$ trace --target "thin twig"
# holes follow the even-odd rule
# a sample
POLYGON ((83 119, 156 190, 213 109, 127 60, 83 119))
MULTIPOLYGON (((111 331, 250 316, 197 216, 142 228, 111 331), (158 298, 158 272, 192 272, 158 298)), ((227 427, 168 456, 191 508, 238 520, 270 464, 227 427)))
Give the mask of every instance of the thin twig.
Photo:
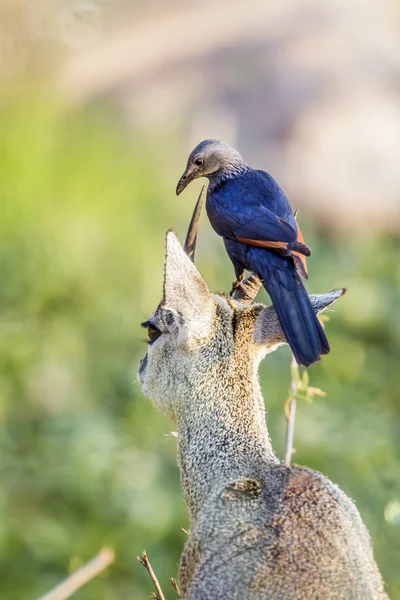
POLYGON ((290 363, 291 380, 290 383, 290 394, 284 405, 285 415, 287 422, 285 441, 285 449, 284 460, 285 464, 289 466, 291 463, 291 457, 294 452, 293 447, 294 432, 296 411, 296 394, 300 380, 298 365, 293 354, 290 363))
POLYGON ((178 598, 182 598, 180 590, 178 585, 176 581, 172 576, 170 579, 170 581, 172 586, 176 592, 178 596, 178 598))
POLYGON ((64 600, 70 596, 102 571, 114 561, 114 552, 112 548, 105 547, 100 550, 99 554, 68 577, 49 592, 38 599, 39 600, 64 600))
POLYGON ((155 588, 156 592, 154 596, 157 600, 165 600, 165 598, 160 585, 148 559, 146 551, 144 550, 141 557, 138 556, 137 559, 147 570, 155 588))

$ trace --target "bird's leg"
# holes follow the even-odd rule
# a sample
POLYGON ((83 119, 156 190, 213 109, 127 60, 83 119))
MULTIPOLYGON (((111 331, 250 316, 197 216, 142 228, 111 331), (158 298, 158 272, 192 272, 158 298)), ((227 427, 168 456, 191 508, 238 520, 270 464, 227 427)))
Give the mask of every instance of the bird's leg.
POLYGON ((230 296, 233 296, 234 292, 239 288, 244 277, 244 270, 235 267, 236 281, 235 279, 232 283, 232 287, 230 292, 230 296))

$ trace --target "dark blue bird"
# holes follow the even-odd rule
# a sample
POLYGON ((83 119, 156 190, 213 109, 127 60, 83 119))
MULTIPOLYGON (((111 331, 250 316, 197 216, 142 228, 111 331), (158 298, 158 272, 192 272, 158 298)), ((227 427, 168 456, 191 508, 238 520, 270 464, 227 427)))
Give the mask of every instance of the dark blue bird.
POLYGON ((215 231, 224 239, 225 247, 234 267, 237 280, 234 285, 239 285, 244 275, 244 270, 254 271, 258 274, 271 298, 287 340, 298 363, 308 367, 329 351, 328 341, 311 305, 308 295, 301 281, 301 277, 308 278, 305 257, 311 254, 310 249, 305 245, 292 210, 285 195, 273 178, 265 172, 248 167, 241 155, 226 143, 216 140, 205 140, 198 145, 189 156, 186 168, 177 186, 177 195, 193 180, 205 176, 209 181, 206 205, 208 217, 215 231))

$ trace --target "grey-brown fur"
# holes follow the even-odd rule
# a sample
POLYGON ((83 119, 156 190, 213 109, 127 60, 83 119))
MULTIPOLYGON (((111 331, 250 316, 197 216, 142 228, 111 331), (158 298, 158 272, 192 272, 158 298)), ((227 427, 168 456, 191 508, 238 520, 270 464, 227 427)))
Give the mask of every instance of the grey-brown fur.
MULTIPOLYGON (((139 372, 139 379, 155 406, 175 422, 178 429, 178 463, 184 497, 190 516, 190 532, 180 563, 179 579, 184 598, 188 600, 244 599, 259 600, 374 600, 387 598, 379 572, 374 561, 368 533, 353 502, 335 485, 321 474, 306 468, 283 466, 273 452, 265 424, 265 410, 257 375, 260 359, 285 341, 273 308, 260 305, 246 306, 220 295, 212 295, 197 270, 184 253, 174 234, 169 232, 167 242, 163 300, 149 319, 164 333, 150 346, 139 372)), ((341 294, 311 296, 316 311, 322 310, 341 294)))

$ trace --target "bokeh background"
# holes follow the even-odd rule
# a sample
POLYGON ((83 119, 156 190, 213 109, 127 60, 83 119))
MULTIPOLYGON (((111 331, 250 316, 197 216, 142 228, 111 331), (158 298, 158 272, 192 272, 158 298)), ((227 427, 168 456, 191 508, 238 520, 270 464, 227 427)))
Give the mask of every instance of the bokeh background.
MULTIPOLYGON (((146 350, 140 325, 161 297, 164 233, 172 225, 183 238, 200 185, 194 184, 177 199, 174 190, 190 150, 201 139, 218 136, 240 149, 252 166, 268 170, 287 191, 312 251, 308 291, 319 292, 346 285, 349 293, 336 305, 327 326, 333 352, 309 370, 311 382, 328 394, 311 404, 299 403, 295 439, 295 461, 322 471, 353 497, 370 531, 377 560, 392 600, 400 599, 400 265, 400 6, 396 0, 306 1, 216 0, 187 3, 180 0, 123 1, 2 0, 0 4, 0 467, 0 586, 2 599, 30 600, 42 594, 108 544, 116 550, 116 563, 75 595, 80 600, 146 599, 151 590, 150 580, 135 558, 145 547, 169 598, 168 577, 175 575, 188 521, 181 496, 175 458, 176 440, 163 436, 174 427, 154 410, 135 382, 138 363, 146 350)), ((281 348, 259 369, 268 413, 268 425, 277 454, 283 456, 284 428, 283 406, 289 383, 289 350, 281 348)), ((234 274, 220 242, 203 217, 196 262, 212 290, 228 290, 234 274)))

